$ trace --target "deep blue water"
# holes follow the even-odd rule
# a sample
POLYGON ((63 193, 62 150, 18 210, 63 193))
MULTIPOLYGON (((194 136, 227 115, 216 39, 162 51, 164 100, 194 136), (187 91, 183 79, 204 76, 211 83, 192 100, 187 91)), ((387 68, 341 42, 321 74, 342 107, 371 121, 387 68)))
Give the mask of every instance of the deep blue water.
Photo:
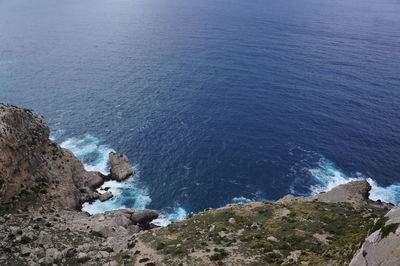
POLYGON ((288 193, 307 194, 327 189, 334 184, 346 182, 349 178, 368 177, 376 181, 372 197, 394 202, 400 202, 400 121, 400 0, 251 0, 58 0, 0 0, 0 101, 35 109, 47 119, 56 141, 71 149, 92 169, 106 171, 106 155, 110 149, 127 154, 137 170, 136 176, 113 188, 118 194, 115 200, 95 208, 106 209, 122 206, 142 208, 146 207, 172 212, 196 211, 229 203, 251 200, 276 199, 288 193))

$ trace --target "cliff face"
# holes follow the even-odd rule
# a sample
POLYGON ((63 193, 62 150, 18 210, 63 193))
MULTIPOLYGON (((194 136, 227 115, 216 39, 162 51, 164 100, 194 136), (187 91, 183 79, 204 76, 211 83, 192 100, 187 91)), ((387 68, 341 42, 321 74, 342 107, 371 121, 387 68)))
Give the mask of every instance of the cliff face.
POLYGON ((34 193, 37 189, 41 194, 41 199, 51 199, 55 206, 64 209, 79 209, 82 202, 96 199, 99 195, 93 190, 104 182, 104 178, 99 172, 87 172, 80 161, 69 151, 60 147, 49 139, 49 130, 43 118, 34 112, 26 109, 0 104, 0 194, 0 202, 10 202, 12 198, 22 191, 30 193, 34 193), (50 190, 44 186, 37 186, 42 180, 54 187, 50 190))
MULTIPOLYGON (((82 203, 100 198, 96 190, 105 180, 116 178, 112 176, 103 176, 100 172, 86 172, 83 165, 69 150, 64 149, 49 139, 49 130, 43 118, 31 110, 0 104, 0 240, 0 265, 49 265, 53 264, 78 265, 83 264, 100 265, 111 261, 128 260, 127 250, 138 233, 151 228, 149 222, 158 217, 158 212, 151 210, 143 210, 139 211, 130 209, 117 210, 92 216, 79 211, 82 203)), ((114 172, 123 174, 117 178, 122 181, 133 172, 126 156, 113 153, 111 165, 114 172)), ((113 195, 102 195, 102 201, 113 195)))

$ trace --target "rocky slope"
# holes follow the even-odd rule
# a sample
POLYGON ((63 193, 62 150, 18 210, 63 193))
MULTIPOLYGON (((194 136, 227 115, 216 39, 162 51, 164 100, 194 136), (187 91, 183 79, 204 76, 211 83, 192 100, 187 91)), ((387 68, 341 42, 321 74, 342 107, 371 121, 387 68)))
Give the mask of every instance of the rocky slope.
MULTIPOLYGON (((165 265, 202 265, 215 264, 238 265, 347 265, 358 248, 368 234, 374 230, 375 223, 377 223, 392 205, 369 201, 368 196, 371 188, 367 181, 361 180, 339 186, 328 192, 310 197, 299 197, 287 196, 276 202, 271 201, 227 205, 226 207, 194 214, 186 220, 172 224, 164 228, 159 228, 139 236, 138 248, 145 251, 140 254, 142 260, 146 259, 150 261, 165 265)), ((394 237, 393 241, 399 244, 399 238, 394 237)), ((371 253, 371 257, 378 254, 371 253)), ((356 261, 354 265, 360 265, 356 261)))
POLYGON ((49 139, 49 129, 41 116, 29 110, 0 104, 0 240, 0 265, 203 265, 347 265, 400 265, 400 207, 369 200, 370 186, 366 180, 355 181, 339 186, 328 192, 309 197, 296 197, 289 195, 276 202, 270 201, 228 205, 222 208, 206 210, 197 214, 190 214, 187 219, 162 228, 156 228, 150 222, 158 216, 157 211, 124 209, 91 216, 79 210, 81 205, 85 201, 106 200, 113 195, 109 193, 99 194, 96 190, 106 179, 123 180, 133 173, 126 155, 110 153, 111 173, 108 177, 96 172, 87 172, 80 161, 69 151, 60 147, 49 139))
POLYGON ((113 173, 118 173, 118 176, 105 176, 98 172, 87 172, 82 163, 68 150, 64 149, 49 139, 49 130, 43 118, 33 111, 8 105, 0 104, 0 240, 0 265, 20 265, 29 264, 33 265, 59 263, 69 264, 84 263, 96 265, 115 260, 129 261, 128 248, 130 241, 140 232, 151 228, 150 221, 158 217, 158 213, 151 210, 136 211, 131 209, 119 210, 93 216, 80 212, 82 203, 99 199, 105 200, 113 195, 107 192, 101 195, 95 190, 106 181, 110 179, 122 180, 132 174, 132 167, 128 164, 126 156, 114 153, 110 154, 113 173))

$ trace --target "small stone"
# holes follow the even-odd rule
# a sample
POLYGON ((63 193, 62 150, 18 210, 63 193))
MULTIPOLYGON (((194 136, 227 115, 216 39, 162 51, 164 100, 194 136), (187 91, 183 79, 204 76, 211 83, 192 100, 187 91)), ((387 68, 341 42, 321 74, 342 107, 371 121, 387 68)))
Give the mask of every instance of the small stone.
POLYGON ((251 229, 257 230, 260 229, 260 225, 258 223, 255 222, 251 225, 251 229))
POLYGON ((279 240, 273 236, 271 236, 267 237, 267 240, 270 241, 275 242, 279 242, 279 240))
POLYGON ((87 254, 83 252, 79 252, 81 253, 78 253, 77 257, 80 259, 88 257, 87 256, 87 254))
POLYGON ((216 226, 213 224, 210 226, 209 232, 210 232, 214 231, 216 226))
POLYGON ((235 219, 231 217, 230 219, 229 217, 228 223, 233 224, 231 225, 236 224, 236 220, 235 219))
POLYGON ((100 195, 99 198, 100 201, 103 202, 113 197, 113 195, 111 191, 107 191, 107 192, 100 195))

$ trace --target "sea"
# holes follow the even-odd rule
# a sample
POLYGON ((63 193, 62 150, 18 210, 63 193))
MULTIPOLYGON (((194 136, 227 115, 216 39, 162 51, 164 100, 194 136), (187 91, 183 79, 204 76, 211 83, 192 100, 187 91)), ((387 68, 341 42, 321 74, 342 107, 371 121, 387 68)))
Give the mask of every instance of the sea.
POLYGON ((371 199, 400 203, 400 0, 97 0, 0 0, 0 101, 33 109, 45 117, 51 130, 51 138, 62 146, 69 149, 84 162, 86 169, 109 173, 108 153, 112 151, 127 154, 136 174, 121 183, 111 181, 104 184, 114 193, 114 198, 103 203, 83 204, 83 210, 92 214, 120 208, 155 209, 162 215, 155 223, 162 225, 184 218, 188 213, 235 203, 278 199, 286 194, 311 195, 356 179, 367 178, 372 186, 371 199))

